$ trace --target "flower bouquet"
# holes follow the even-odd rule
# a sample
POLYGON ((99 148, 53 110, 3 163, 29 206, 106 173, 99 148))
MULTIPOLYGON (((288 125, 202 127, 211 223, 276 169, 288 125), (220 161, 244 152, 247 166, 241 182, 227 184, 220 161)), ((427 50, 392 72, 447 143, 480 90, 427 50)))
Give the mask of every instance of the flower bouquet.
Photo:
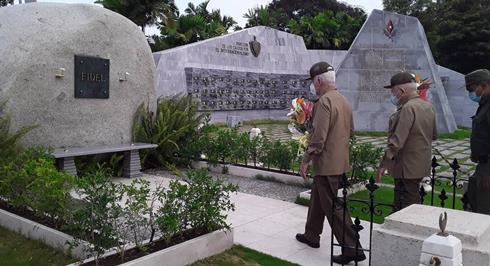
POLYGON ((431 81, 427 78, 422 80, 422 79, 418 73, 417 75, 416 73, 415 78, 417 85, 417 89, 419 93, 420 98, 426 101, 432 102, 432 96, 430 90, 429 92, 431 81))
POLYGON ((311 115, 314 104, 311 102, 307 102, 303 97, 299 97, 292 100, 290 112, 286 115, 290 118, 290 123, 288 126, 289 131, 293 134, 293 139, 298 140, 299 144, 298 156, 302 156, 308 146, 309 142, 309 134, 308 129, 311 125, 311 115))

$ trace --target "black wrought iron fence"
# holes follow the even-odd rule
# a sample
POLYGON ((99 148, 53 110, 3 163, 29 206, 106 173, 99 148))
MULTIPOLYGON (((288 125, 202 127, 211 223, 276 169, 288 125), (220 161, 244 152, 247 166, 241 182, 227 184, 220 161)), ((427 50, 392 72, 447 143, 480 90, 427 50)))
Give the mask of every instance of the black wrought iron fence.
MULTIPOLYGON (((340 247, 342 252, 347 248, 355 248, 356 253, 363 251, 367 254, 369 266, 371 264, 372 233, 375 216, 385 216, 386 208, 391 209, 392 214, 396 204, 382 203, 376 202, 376 192, 380 187, 375 181, 373 177, 370 178, 369 182, 365 185, 369 195, 367 199, 360 199, 347 196, 347 190, 350 186, 347 176, 343 175, 340 185, 342 196, 333 201, 332 210, 338 209, 342 209, 344 214, 342 224, 345 224, 347 211, 354 211, 359 208, 362 213, 369 215, 369 245, 361 249, 358 241, 355 247, 344 246, 335 241, 333 233, 331 235, 331 266, 333 263, 334 247, 340 247)), ((431 190, 428 194, 422 185, 419 192, 421 204, 425 204, 426 197, 430 192, 430 200, 427 204, 433 206, 435 205, 435 197, 437 196, 439 200, 439 205, 444 208, 447 206, 446 201, 451 199, 450 208, 455 209, 459 199, 463 204, 463 210, 467 210, 468 206, 468 197, 466 191, 462 191, 465 187, 464 183, 469 181, 469 177, 464 176, 460 177, 461 172, 459 162, 455 159, 449 163, 449 167, 453 170, 451 177, 436 174, 440 165, 434 156, 432 162, 431 178, 424 183, 431 186, 431 190), (451 190, 451 194, 446 193, 446 188, 451 190), (437 192, 436 187, 443 188, 437 192)), ((358 240, 360 239, 360 232, 365 229, 357 215, 351 227, 354 231, 358 240)), ((401 192, 400 202, 403 200, 403 190, 401 192)), ((342 238, 346 237, 344 228, 342 238)), ((357 261, 354 265, 358 265, 357 261)))

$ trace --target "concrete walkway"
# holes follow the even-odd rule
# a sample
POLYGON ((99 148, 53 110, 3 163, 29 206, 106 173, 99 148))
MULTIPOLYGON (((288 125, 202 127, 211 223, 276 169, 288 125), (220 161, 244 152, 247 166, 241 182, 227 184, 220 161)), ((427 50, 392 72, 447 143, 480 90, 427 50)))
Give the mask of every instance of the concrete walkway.
MULTIPOLYGON (((267 254, 302 265, 310 266, 330 265, 330 228, 326 219, 319 249, 315 249, 299 242, 295 238, 296 233, 303 233, 308 208, 297 204, 285 201, 238 192, 231 195, 231 200, 235 203, 236 211, 230 212, 227 220, 231 225, 234 230, 234 242, 236 243, 267 254)), ((168 187, 169 183, 172 179, 157 175, 144 174, 141 178, 150 182, 152 191, 157 186, 161 186, 168 187)), ((369 247, 369 225, 366 221, 361 223, 364 228, 361 232, 361 244, 365 247, 369 247)), ((121 178, 114 178, 113 182, 129 184, 133 179, 121 178)), ((368 260, 358 264, 359 265, 368 265, 368 260)), ((338 247, 334 252, 339 255, 340 251, 338 247)))
MULTIPOLYGON (((232 200, 236 205, 236 211, 229 215, 228 220, 234 229, 234 240, 236 244, 240 244, 255 250, 302 265, 330 265, 330 236, 331 232, 327 221, 325 220, 324 230, 321 240, 319 249, 311 248, 295 240, 296 233, 303 233, 308 208, 303 206, 288 202, 242 193, 238 193, 232 196, 232 200)), ((366 222, 361 222, 365 229, 361 231, 361 244, 365 247, 369 247, 369 224, 366 222)), ((368 265, 368 259, 358 264, 359 265, 368 265)), ((334 253, 339 254, 341 249, 335 249, 334 253)))

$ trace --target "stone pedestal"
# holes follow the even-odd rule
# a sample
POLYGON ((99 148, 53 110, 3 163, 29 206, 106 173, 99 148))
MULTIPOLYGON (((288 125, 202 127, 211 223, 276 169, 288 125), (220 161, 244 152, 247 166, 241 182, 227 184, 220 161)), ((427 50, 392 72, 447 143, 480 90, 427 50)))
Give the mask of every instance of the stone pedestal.
POLYGON ((380 266, 403 265, 419 265, 419 261, 424 241, 433 234, 440 231, 438 222, 440 214, 445 211, 448 216, 448 220, 446 232, 456 237, 461 240, 462 248, 462 261, 465 266, 490 266, 490 216, 486 215, 436 207, 415 204, 408 207, 385 218, 385 223, 377 228, 373 229, 372 242, 372 265, 380 266))
POLYGON ((435 234, 426 239, 423 243, 422 252, 420 258, 420 262, 419 266, 423 266, 430 265, 432 259, 436 259, 440 261, 442 266, 462 266, 462 245, 461 241, 457 238, 451 235, 447 236, 442 236, 435 234))
POLYGON ((123 173, 123 177, 129 178, 134 177, 138 177, 142 175, 141 171, 140 173, 141 168, 141 164, 138 150, 130 150, 132 151, 128 151, 124 152, 123 173))
POLYGON ((59 158, 57 159, 57 163, 58 169, 65 171, 72 176, 76 177, 77 175, 77 171, 74 159, 74 157, 68 157, 64 158, 59 158))

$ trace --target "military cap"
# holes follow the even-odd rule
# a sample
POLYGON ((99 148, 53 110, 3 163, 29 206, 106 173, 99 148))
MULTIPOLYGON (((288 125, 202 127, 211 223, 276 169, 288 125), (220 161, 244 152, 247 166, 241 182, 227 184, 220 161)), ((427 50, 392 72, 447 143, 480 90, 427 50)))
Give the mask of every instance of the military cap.
POLYGON ((479 69, 465 75, 466 90, 467 89, 469 88, 467 87, 473 84, 477 84, 485 82, 490 82, 490 71, 487 69, 479 69))
POLYGON ((307 80, 311 80, 316 76, 330 71, 334 71, 334 68, 329 64, 325 62, 319 62, 315 64, 310 68, 310 78, 306 79, 307 80))
POLYGON ((392 76, 390 81, 390 85, 384 86, 384 88, 386 88, 390 89, 395 86, 398 85, 409 83, 414 83, 416 82, 415 77, 414 75, 408 72, 401 72, 392 76))

